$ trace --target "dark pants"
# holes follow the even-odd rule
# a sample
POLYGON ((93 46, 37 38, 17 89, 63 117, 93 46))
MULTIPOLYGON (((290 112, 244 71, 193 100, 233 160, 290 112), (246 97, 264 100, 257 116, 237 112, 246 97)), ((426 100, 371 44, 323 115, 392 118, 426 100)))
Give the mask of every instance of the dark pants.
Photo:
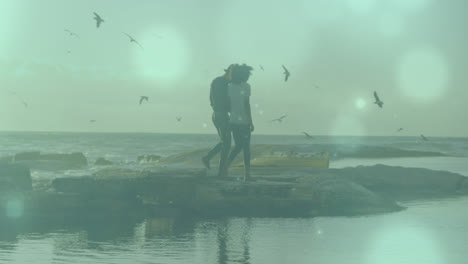
POLYGON ((243 125, 235 124, 231 124, 231 128, 233 136, 235 142, 235 146, 233 150, 230 154, 228 160, 228 166, 230 165, 242 149, 243 153, 244 159, 244 164, 246 176, 250 176, 250 142, 251 134, 250 125, 246 124, 247 125, 241 124, 243 125))
POLYGON ((221 155, 219 167, 219 174, 221 175, 226 167, 226 164, 231 144, 231 133, 229 121, 229 117, 228 113, 217 112, 213 112, 212 119, 213 123, 217 130, 220 140, 220 141, 213 149, 209 151, 206 157, 210 160, 218 153, 221 152, 221 155))

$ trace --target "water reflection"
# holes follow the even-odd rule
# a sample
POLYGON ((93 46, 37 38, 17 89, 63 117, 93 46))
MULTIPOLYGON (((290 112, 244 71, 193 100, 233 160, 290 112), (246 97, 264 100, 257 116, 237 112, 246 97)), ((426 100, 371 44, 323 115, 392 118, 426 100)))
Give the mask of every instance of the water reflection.
POLYGON ((231 226, 234 230, 230 232, 229 227, 230 229, 229 221, 228 219, 218 220, 217 234, 218 256, 217 260, 219 264, 224 264, 233 261, 238 262, 244 264, 250 264, 250 232, 252 221, 250 218, 246 218, 241 225, 242 226, 240 242, 242 249, 242 254, 238 254, 240 258, 236 260, 236 253, 235 249, 236 241, 229 241, 231 237, 230 234, 234 235, 235 232, 239 232, 238 228, 231 226), (234 249, 230 250, 229 245, 233 245, 234 249))
POLYGON ((437 252, 439 263, 466 264, 466 245, 468 214, 466 210, 468 199, 464 198, 441 202, 429 202, 424 205, 413 205, 407 210, 393 214, 347 218, 245 218, 202 219, 186 218, 148 218, 139 221, 110 217, 106 220, 69 223, 65 225, 36 224, 26 221, 21 225, 13 226, 0 221, 0 263, 111 263, 115 264, 134 263, 216 263, 220 264, 235 263, 325 263, 381 263, 383 259, 391 260, 408 258, 416 260, 411 263, 435 263, 427 260, 430 257, 437 259, 423 250, 412 250, 429 245, 432 252, 437 252), (435 242, 441 240, 435 244, 427 244, 429 233, 435 242))

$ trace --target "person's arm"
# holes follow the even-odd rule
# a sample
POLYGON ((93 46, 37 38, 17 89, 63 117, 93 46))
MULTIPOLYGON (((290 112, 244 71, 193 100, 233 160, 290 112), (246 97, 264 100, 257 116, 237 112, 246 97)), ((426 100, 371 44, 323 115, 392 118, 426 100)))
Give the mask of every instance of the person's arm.
POLYGON ((250 84, 248 87, 248 93, 247 93, 245 105, 247 114, 249 121, 251 132, 255 131, 254 130, 254 127, 251 113, 250 98, 250 84))
POLYGON ((210 94, 209 98, 211 107, 213 107, 214 100, 213 99, 213 94, 214 80, 211 84, 210 89, 210 94))

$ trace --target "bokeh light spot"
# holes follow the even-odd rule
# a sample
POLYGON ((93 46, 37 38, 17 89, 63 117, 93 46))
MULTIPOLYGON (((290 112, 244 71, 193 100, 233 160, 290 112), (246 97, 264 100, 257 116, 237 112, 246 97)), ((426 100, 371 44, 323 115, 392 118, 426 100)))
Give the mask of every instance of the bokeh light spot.
POLYGON ((134 62, 137 69, 138 74, 144 77, 158 82, 167 83, 171 83, 175 81, 180 80, 188 69, 190 56, 187 42, 183 36, 176 29, 169 27, 163 28, 153 27, 138 35, 134 36, 143 47, 143 49, 132 43, 130 48, 132 49, 134 62))
POLYGON ((424 48, 409 52, 404 55, 397 66, 397 80, 398 86, 402 94, 407 97, 416 102, 429 102, 440 98, 447 87, 449 75, 449 71, 447 63, 442 55, 437 50, 429 48, 424 48))
POLYGON ((19 5, 19 1, 13 0, 2 0, 0 3, 0 58, 9 54, 10 49, 13 48, 11 44, 12 43, 11 39, 14 37, 14 33, 20 29, 20 27, 17 22, 18 22, 18 15, 20 11, 19 5))
POLYGON ((446 262, 442 261, 443 257, 436 242, 425 229, 419 226, 402 226, 398 227, 388 227, 379 233, 371 240, 370 247, 366 255, 368 259, 367 263, 372 264, 377 263, 381 264, 412 263, 441 264, 446 262))
POLYGON ((361 98, 357 98, 355 102, 355 104, 356 108, 361 110, 365 108, 367 106, 367 102, 363 99, 361 98))

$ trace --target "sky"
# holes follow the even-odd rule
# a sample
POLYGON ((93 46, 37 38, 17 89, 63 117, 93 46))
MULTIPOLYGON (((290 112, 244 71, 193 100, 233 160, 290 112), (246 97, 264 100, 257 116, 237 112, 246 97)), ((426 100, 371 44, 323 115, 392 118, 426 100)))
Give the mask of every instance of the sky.
POLYGON ((468 37, 466 33, 468 2, 463 0, 440 1, 432 0, 302 0, 275 1, 268 0, 200 0, 196 1, 168 0, 141 0, 135 1, 113 0, 2 0, 0 4, 0 131, 146 132, 153 133, 216 133, 211 120, 212 110, 208 101, 210 84, 230 63, 245 63, 255 67, 250 79, 252 115, 257 134, 299 134, 304 131, 314 135, 405 136, 435 136, 468 137, 467 97, 468 37), (104 20, 100 27, 96 27, 93 12, 97 12, 104 20), (383 109, 374 104, 374 90, 384 103, 383 109), (286 66, 291 73, 289 80, 285 82, 281 65, 286 66), (128 33, 140 43, 141 47, 131 42, 124 33, 128 33), (284 114, 288 116, 281 123, 270 121, 284 114), (149 100, 139 105, 141 95, 149 96, 149 100), (70 35, 66 28, 79 36, 70 35))

